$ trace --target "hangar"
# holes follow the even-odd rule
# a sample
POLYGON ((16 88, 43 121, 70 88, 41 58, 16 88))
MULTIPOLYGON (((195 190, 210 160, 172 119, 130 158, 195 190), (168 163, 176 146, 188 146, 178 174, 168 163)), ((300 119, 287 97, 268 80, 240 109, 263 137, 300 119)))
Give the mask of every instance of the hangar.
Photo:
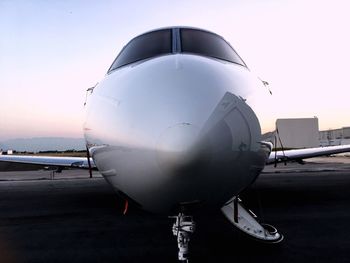
POLYGON ((301 148, 319 147, 319 129, 318 118, 314 117, 315 118, 291 118, 277 119, 276 123, 276 127, 275 131, 263 135, 263 139, 272 142, 278 148, 292 149, 301 148))

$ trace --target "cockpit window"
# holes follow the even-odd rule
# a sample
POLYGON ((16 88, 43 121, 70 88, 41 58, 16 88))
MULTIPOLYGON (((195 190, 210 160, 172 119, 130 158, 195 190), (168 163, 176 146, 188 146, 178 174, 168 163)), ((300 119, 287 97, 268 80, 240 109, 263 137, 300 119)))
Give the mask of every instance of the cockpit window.
POLYGON ((192 53, 215 58, 228 61, 239 64, 245 66, 245 64, 242 60, 228 43, 224 39, 219 36, 209 32, 199 30, 183 28, 181 31, 181 46, 182 52, 187 53, 192 53))
POLYGON ((176 53, 184 53, 197 54, 203 56, 215 58, 239 64, 245 66, 245 64, 232 47, 220 36, 203 30, 188 28, 171 28, 167 29, 162 29, 143 34, 131 40, 122 50, 108 71, 109 72, 126 65, 139 61, 162 55, 176 53))
POLYGON ((145 59, 161 55, 166 54, 172 53, 172 33, 171 29, 165 29, 144 34, 137 37, 132 40, 125 46, 116 59, 109 70, 110 71, 128 64, 145 59))

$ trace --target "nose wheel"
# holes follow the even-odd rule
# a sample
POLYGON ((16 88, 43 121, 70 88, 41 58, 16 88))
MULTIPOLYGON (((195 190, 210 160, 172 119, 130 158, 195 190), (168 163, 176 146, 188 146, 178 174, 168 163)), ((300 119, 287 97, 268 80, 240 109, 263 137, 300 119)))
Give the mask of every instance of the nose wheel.
POLYGON ((189 262, 189 244, 191 235, 194 233, 195 229, 196 226, 192 216, 187 216, 183 213, 180 213, 176 216, 170 217, 175 219, 175 222, 172 227, 172 231, 174 236, 176 236, 178 245, 178 257, 179 261, 184 262, 189 262))

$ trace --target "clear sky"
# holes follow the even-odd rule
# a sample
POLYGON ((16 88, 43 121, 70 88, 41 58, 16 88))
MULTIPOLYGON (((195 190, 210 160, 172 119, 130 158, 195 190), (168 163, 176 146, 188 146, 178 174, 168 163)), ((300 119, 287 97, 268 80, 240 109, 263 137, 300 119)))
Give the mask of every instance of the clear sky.
POLYGON ((57 136, 70 137, 82 137, 82 124, 84 117, 85 90, 103 78, 104 74, 120 50, 132 37, 149 30, 160 27, 178 25, 195 26, 218 33, 231 43, 248 65, 251 70, 263 79, 268 81, 273 92, 273 103, 267 106, 274 110, 274 114, 262 116, 260 120, 264 130, 273 129, 274 117, 319 117, 320 129, 336 128, 350 125, 350 95, 350 38, 349 29, 350 21, 348 1, 265 0, 197 1, 88 1, 0 0, 0 140, 22 137, 57 136))

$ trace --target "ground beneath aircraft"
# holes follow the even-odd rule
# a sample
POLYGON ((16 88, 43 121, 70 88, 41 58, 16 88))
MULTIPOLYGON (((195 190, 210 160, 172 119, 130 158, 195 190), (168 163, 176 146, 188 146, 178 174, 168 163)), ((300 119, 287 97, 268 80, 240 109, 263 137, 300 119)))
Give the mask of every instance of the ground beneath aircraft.
MULTIPOLYGON (((50 171, 0 172, 0 262, 177 262, 177 244, 171 232, 172 220, 131 208, 126 216, 122 216, 123 203, 113 192, 107 183, 96 173, 93 179, 88 179, 87 172, 71 170, 55 175, 55 180, 50 180, 50 171)), ((333 162, 314 163, 285 165, 281 164, 275 169, 269 166, 257 181, 242 197, 244 203, 258 215, 261 220, 274 225, 286 238, 280 245, 270 245, 258 243, 233 230, 222 215, 213 213, 195 217, 198 225, 197 230, 191 242, 194 262, 349 262, 350 232, 350 163, 338 163, 333 162)))

